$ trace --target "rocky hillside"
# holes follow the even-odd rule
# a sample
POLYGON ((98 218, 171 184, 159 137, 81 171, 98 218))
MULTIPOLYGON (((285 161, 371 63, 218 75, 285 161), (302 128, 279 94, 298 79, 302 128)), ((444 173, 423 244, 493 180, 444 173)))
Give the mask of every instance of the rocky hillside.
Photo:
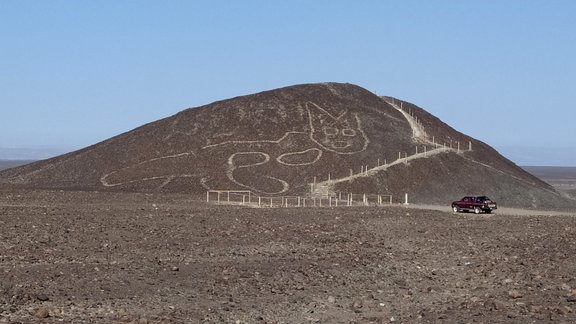
POLYGON ((0 185, 8 187, 20 187, 147 192, 154 191, 204 193, 206 189, 250 190, 260 195, 286 195, 321 194, 340 191, 346 192, 391 194, 399 198, 407 191, 415 202, 446 203, 465 194, 485 194, 504 204, 527 207, 545 207, 568 206, 574 203, 557 192, 550 186, 521 169, 487 145, 456 131, 419 107, 390 97, 380 97, 358 86, 348 84, 325 83, 293 86, 230 99, 195 108, 187 109, 175 115, 143 126, 87 148, 51 159, 0 172, 0 185))

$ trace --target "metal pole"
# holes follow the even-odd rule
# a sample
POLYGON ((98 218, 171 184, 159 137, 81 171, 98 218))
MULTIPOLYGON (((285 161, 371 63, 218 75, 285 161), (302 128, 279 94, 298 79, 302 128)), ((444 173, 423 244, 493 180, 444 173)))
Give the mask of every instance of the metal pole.
POLYGON ((209 202, 209 191, 207 191, 207 197, 206 195, 207 200, 205 201, 209 202))

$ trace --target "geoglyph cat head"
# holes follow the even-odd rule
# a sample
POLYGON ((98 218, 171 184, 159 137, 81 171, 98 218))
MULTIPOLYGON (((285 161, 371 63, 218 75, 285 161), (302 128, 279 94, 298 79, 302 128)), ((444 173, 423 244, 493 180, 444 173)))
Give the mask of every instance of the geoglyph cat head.
POLYGON ((319 145, 326 150, 341 154, 354 154, 365 150, 369 142, 362 128, 360 120, 356 114, 351 114, 346 111, 338 116, 333 115, 317 105, 311 102, 307 102, 306 107, 308 112, 311 131, 310 138, 319 145))

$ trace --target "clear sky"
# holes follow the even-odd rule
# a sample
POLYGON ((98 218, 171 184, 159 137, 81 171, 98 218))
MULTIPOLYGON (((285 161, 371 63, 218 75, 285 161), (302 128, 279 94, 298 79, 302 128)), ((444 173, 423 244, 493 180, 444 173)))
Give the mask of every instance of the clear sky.
POLYGON ((51 0, 0 0, 0 148, 49 150, 60 152, 84 147, 187 108, 207 104, 214 101, 295 84, 332 81, 354 83, 380 95, 389 95, 415 103, 458 130, 492 145, 520 165, 576 165, 576 0, 430 0, 363 1, 313 0, 207 1, 51 0))

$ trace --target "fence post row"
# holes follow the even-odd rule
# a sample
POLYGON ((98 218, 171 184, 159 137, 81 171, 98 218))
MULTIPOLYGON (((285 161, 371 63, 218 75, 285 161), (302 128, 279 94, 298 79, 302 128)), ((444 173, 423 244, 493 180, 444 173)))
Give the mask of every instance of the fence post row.
MULTIPOLYGON (((313 207, 326 207, 355 206, 355 201, 357 201, 356 205, 361 205, 370 206, 370 200, 374 197, 376 206, 383 205, 383 196, 389 196, 389 201, 392 205, 392 195, 387 195, 377 194, 373 195, 365 194, 356 194, 359 198, 355 200, 355 193, 347 193, 344 198, 341 191, 336 194, 327 194, 321 197, 315 196, 311 197, 313 207), (328 204, 322 201, 326 199, 328 204), (341 205, 341 201, 346 203, 341 205)), ((216 203, 240 204, 242 205, 251 204, 252 195, 249 191, 231 190, 208 190, 206 193, 206 200, 209 204, 212 195, 216 194, 216 203), (226 194, 226 200, 221 199, 222 194, 226 194)), ((288 197, 290 196, 271 197, 257 196, 257 207, 282 207, 286 208, 291 207, 306 207, 306 198, 300 196, 288 197), (275 204, 276 198, 280 201, 275 204)), ((367 167, 365 166, 364 173, 367 167)))

